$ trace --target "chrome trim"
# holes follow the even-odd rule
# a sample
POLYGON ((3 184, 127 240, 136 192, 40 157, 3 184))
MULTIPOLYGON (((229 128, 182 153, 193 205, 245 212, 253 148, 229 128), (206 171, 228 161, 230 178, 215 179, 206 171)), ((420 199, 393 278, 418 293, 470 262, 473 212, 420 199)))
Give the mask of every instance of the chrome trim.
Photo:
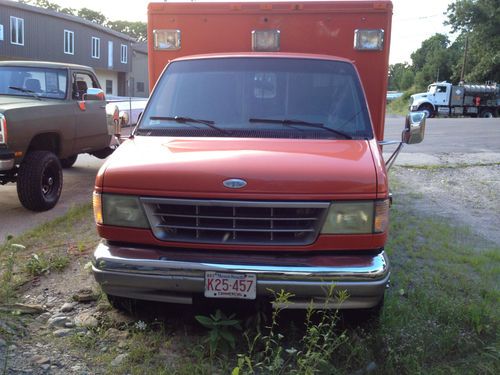
POLYGON ((155 237, 163 241, 257 245, 308 245, 315 241, 327 214, 331 202, 311 202, 255 201, 180 199, 141 197, 141 202, 155 237), (307 212, 293 211, 301 209, 310 209, 315 211, 307 212), (254 208, 263 212, 250 210, 254 208), (288 209, 292 211, 280 211, 288 209))
MULTIPOLYGON (((252 255, 229 253, 224 262, 224 255, 220 255, 215 262, 207 262, 202 259, 211 259, 207 250, 195 253, 207 253, 201 260, 189 259, 190 250, 184 249, 175 251, 166 249, 133 247, 111 245, 103 241, 97 246, 92 260, 94 276, 106 293, 134 298, 180 303, 190 303, 186 297, 196 293, 203 293, 205 271, 212 271, 257 274, 257 296, 266 296, 282 289, 293 293, 297 308, 301 308, 304 302, 313 299, 320 303, 325 294, 333 284, 337 290, 346 290, 350 297, 340 308, 367 308, 375 306, 383 296, 390 274, 390 266, 384 250, 377 254, 356 254, 352 252, 348 255, 321 255, 333 265, 327 266, 287 265, 285 260, 282 265, 276 263, 277 256, 255 255, 256 261, 252 263, 252 255), (131 257, 127 257, 116 255, 131 253, 131 257), (163 255, 158 259, 158 253, 163 255)), ((310 255, 303 255, 306 260, 310 255)), ((335 303, 331 307, 339 305, 335 303)))
POLYGON ((0 171, 9 170, 10 170, 14 167, 15 163, 15 159, 9 159, 5 160, 0 160, 0 171))

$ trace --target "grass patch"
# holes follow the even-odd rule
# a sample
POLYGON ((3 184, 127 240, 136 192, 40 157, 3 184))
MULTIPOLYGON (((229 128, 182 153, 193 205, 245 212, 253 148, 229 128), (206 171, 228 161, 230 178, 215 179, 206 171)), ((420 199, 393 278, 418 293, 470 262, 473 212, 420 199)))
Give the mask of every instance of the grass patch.
POLYGON ((69 265, 73 258, 89 254, 99 240, 94 226, 91 205, 87 204, 71 208, 67 214, 53 221, 44 224, 17 237, 9 237, 0 247, 0 303, 10 302, 15 298, 16 290, 35 277, 52 272, 59 272, 63 270, 69 265))
MULTIPOLYGON (((56 342, 89 363, 98 373, 163 374, 297 374, 349 374, 358 373, 397 374, 500 374, 499 312, 500 308, 500 247, 489 244, 476 248, 477 239, 471 231, 434 218, 416 216, 409 201, 396 201, 391 212, 390 238, 386 248, 392 264, 391 288, 387 291, 385 304, 379 323, 375 325, 352 326, 339 321, 334 314, 316 317, 307 314, 286 318, 279 312, 263 318, 257 316, 246 319, 239 312, 234 318, 229 311, 217 321, 217 327, 239 319, 243 330, 217 331, 218 338, 228 341, 230 347, 214 346, 210 349, 210 333, 216 325, 208 332, 195 322, 196 311, 191 318, 181 317, 173 311, 160 321, 146 321, 146 326, 137 323, 128 325, 129 334, 122 345, 106 339, 107 322, 84 336, 77 336, 56 342), (121 353, 126 355, 121 363, 115 366, 110 365, 121 353)), ((0 247, 0 304, 14 298, 19 285, 36 275, 66 267, 74 257, 89 254, 98 240, 92 219, 91 206, 76 207, 62 218, 42 226, 19 237, 10 239, 0 247)))
POLYGON ((398 115, 402 115, 405 116, 409 111, 409 100, 410 94, 405 92, 402 96, 396 99, 387 102, 386 109, 386 114, 398 115))
POLYGON ((428 170, 433 171, 433 170, 456 169, 466 168, 479 167, 485 167, 500 166, 500 162, 493 162, 489 163, 464 163, 445 165, 409 165, 407 164, 398 166, 411 169, 424 170, 428 170))

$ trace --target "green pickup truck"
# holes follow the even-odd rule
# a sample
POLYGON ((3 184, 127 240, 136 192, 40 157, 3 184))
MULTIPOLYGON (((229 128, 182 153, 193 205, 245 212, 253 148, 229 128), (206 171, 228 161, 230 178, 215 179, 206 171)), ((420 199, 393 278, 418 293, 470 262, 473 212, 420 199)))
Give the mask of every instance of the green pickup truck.
POLYGON ((45 211, 55 206, 60 197, 63 181, 62 168, 69 168, 74 164, 79 153, 88 153, 100 158, 105 158, 113 151, 110 144, 114 131, 114 122, 118 117, 116 113, 107 114, 105 97, 93 70, 87 66, 44 62, 5 61, 0 63, 0 184, 17 183, 17 191, 21 204, 26 208, 33 211, 45 211))

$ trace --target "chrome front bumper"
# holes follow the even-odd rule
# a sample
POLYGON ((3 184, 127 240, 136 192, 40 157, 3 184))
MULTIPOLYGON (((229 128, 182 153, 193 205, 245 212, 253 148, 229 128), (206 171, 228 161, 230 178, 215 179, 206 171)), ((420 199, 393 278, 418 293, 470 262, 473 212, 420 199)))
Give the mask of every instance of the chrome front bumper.
POLYGON ((315 307, 341 308, 348 309, 375 307, 381 300, 390 277, 390 267, 384 251, 374 254, 361 253, 344 255, 318 254, 313 255, 236 253, 182 250, 175 251, 163 249, 113 245, 102 241, 95 250, 93 258, 93 273, 104 292, 111 295, 138 299, 178 303, 191 303, 194 294, 204 295, 205 271, 212 271, 257 274, 257 296, 269 296, 274 291, 284 290, 294 295, 285 308, 307 308, 312 302, 315 307), (335 298, 325 298, 333 285, 337 291, 345 290, 349 297, 340 304, 335 298))

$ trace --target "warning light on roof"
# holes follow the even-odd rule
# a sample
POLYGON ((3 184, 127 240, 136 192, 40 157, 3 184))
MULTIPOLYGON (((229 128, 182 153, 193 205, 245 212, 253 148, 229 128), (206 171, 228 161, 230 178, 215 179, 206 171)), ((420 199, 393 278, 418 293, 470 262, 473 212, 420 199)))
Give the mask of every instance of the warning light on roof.
POLYGON ((164 29, 160 30, 153 30, 154 44, 154 50, 177 50, 181 48, 181 31, 173 29, 164 29))
POLYGON ((358 50, 382 50, 384 45, 384 29, 356 29, 354 33, 354 48, 358 50))
POLYGON ((279 51, 280 47, 280 30, 252 30, 252 50, 258 52, 275 52, 279 51))

